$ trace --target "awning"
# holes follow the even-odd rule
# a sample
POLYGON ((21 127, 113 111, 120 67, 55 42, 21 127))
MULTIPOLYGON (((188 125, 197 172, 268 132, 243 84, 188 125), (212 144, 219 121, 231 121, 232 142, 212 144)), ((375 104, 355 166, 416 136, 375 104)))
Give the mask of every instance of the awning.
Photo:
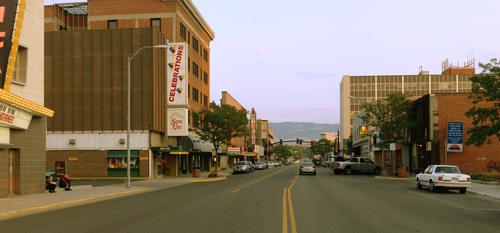
POLYGON ((201 140, 198 135, 194 134, 196 133, 189 132, 188 136, 190 140, 191 140, 193 144, 193 148, 196 149, 200 150, 200 152, 208 152, 213 153, 211 152, 215 149, 212 143, 205 141, 201 140))

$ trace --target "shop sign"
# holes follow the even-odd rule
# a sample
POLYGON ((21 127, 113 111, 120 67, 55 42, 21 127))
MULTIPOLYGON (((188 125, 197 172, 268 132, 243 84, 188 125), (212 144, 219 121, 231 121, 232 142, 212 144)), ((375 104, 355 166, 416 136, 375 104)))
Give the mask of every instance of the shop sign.
POLYGON ((463 148, 463 122, 448 122, 447 139, 447 152, 462 152, 463 148))
POLYGON ((188 136, 188 109, 186 108, 168 108, 167 111, 167 135, 170 136, 188 136))
POLYGON ((168 43, 167 60, 167 86, 166 90, 168 91, 167 96, 167 105, 187 105, 188 103, 187 93, 188 93, 187 87, 188 79, 187 63, 188 59, 188 45, 184 42, 182 43, 168 43))
POLYGON ((16 108, 5 103, 1 102, 0 103, 0 125, 4 124, 5 125, 11 126, 13 128, 24 129, 28 129, 31 120, 33 115, 32 114, 18 108, 16 108))
POLYGON ((5 0, 0 2, 0 88, 4 88, 6 79, 6 76, 9 58, 12 46, 12 37, 14 30, 14 24, 16 20, 16 13, 18 4, 18 0, 5 0))

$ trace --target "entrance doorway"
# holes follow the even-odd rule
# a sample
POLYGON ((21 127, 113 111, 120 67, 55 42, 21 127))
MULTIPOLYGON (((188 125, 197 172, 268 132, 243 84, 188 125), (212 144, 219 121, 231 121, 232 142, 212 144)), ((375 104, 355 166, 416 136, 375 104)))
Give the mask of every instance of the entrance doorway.
POLYGON ((20 153, 19 149, 9 149, 8 158, 9 175, 8 181, 9 185, 8 186, 8 190, 9 188, 8 194, 20 194, 20 153))

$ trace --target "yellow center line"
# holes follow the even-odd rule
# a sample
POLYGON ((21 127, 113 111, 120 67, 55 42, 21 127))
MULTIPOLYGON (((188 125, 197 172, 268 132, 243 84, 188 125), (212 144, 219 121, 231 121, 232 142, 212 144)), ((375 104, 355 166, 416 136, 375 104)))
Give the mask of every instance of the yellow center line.
POLYGON ((291 229, 290 229, 292 233, 296 233, 297 231, 296 227, 296 223, 294 214, 293 205, 291 197, 291 189, 294 185, 298 177, 297 174, 292 183, 289 187, 284 189, 283 196, 283 223, 282 232, 284 233, 288 233, 287 211, 287 199, 288 201, 288 207, 290 214, 290 219, 291 229))

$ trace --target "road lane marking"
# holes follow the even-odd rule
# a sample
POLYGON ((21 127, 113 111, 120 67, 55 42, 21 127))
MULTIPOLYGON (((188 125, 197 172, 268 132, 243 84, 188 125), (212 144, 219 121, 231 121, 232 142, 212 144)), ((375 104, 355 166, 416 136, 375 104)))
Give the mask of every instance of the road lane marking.
POLYGON ((298 177, 298 175, 297 174, 289 187, 284 189, 283 196, 283 221, 282 232, 284 233, 288 233, 288 224, 287 219, 288 221, 287 214, 288 216, 287 209, 287 200, 288 202, 288 208, 290 215, 290 227, 291 233, 297 233, 296 224, 291 196, 291 189, 294 185, 298 177))

